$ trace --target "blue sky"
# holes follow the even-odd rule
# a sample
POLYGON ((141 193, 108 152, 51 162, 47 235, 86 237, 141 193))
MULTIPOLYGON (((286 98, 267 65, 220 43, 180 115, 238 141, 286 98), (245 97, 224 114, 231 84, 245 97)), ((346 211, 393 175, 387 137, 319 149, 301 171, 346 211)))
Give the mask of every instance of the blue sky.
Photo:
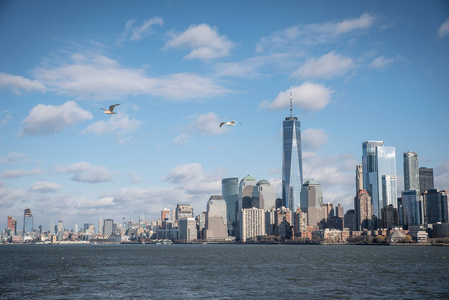
POLYGON ((447 1, 225 1, 70 1, 1 1, 0 6, 0 188, 0 227, 4 229, 9 213, 17 218, 21 229, 24 208, 32 208, 36 224, 48 229, 51 221, 63 220, 67 228, 104 218, 119 220, 132 214, 135 220, 143 213, 147 219, 157 219, 164 207, 172 208, 177 203, 191 203, 196 215, 204 210, 211 194, 221 194, 221 178, 251 175, 258 180, 268 179, 280 196, 282 136, 282 122, 289 114, 289 88, 293 89, 294 115, 300 119, 302 128, 304 176, 321 183, 325 202, 342 203, 346 210, 353 207, 355 166, 361 163, 362 141, 383 140, 386 145, 396 147, 398 192, 403 188, 402 153, 409 150, 418 153, 421 166, 434 168, 435 184, 438 189, 449 189, 448 124, 449 96, 449 5, 447 1), (105 115, 101 109, 117 102, 116 115, 105 115), (242 123, 234 127, 219 127, 219 122, 234 119, 242 123))

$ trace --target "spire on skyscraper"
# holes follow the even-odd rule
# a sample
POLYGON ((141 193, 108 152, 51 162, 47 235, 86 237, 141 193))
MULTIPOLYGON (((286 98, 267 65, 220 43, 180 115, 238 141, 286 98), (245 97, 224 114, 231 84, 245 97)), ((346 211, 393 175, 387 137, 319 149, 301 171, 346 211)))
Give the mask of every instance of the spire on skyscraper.
POLYGON ((292 85, 290 88, 290 117, 293 117, 292 112, 292 85))

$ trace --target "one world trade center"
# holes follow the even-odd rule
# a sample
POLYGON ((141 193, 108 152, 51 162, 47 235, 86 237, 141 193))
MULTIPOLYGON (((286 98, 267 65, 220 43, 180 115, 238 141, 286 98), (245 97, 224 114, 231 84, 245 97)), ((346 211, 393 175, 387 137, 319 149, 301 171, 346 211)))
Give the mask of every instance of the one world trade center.
POLYGON ((282 194, 283 206, 290 209, 293 212, 300 201, 300 193, 303 182, 302 163, 301 140, 301 134, 300 123, 297 118, 292 116, 292 90, 290 90, 290 117, 287 117, 283 122, 283 129, 282 174, 282 194))

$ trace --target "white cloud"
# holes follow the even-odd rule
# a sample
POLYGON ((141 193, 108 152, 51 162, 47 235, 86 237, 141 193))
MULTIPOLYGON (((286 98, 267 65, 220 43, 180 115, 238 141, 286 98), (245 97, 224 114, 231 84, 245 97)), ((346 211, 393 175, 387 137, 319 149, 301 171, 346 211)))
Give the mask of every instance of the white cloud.
POLYGON ((393 62, 395 60, 391 58, 390 59, 383 57, 385 56, 381 56, 376 58, 370 63, 369 67, 375 69, 381 69, 387 66, 393 62))
POLYGON ((446 36, 449 35, 449 19, 448 19, 439 27, 438 32, 438 36, 441 38, 446 36))
POLYGON ((28 160, 27 155, 23 153, 10 152, 6 157, 0 157, 0 164, 8 164, 24 162, 28 160))
POLYGON ((165 48, 190 48, 191 52, 183 58, 188 59, 199 59, 205 61, 207 61, 218 58, 228 56, 233 45, 233 43, 224 35, 219 35, 216 28, 213 28, 206 24, 201 24, 199 25, 192 25, 185 31, 183 33, 177 34, 173 32, 170 34, 171 39, 166 43, 165 48))
POLYGON ((140 128, 142 122, 135 119, 130 119, 129 116, 124 113, 119 113, 112 116, 106 116, 108 121, 98 121, 88 126, 84 132, 87 133, 92 133, 98 135, 108 134, 113 133, 119 136, 132 133, 136 131, 136 130, 140 128))
POLYGON ((317 59, 312 59, 308 60, 305 64, 295 71, 292 76, 297 77, 300 79, 306 79, 323 78, 328 79, 336 76, 343 75, 356 66, 352 58, 343 56, 336 54, 332 51, 333 52, 328 53, 317 59))
POLYGON ((32 192, 49 193, 54 192, 61 189, 62 187, 61 185, 54 183, 50 182, 40 181, 41 182, 36 182, 30 187, 30 191, 32 192))
POLYGON ((177 188, 185 191, 190 194, 221 194, 221 183, 222 175, 219 171, 209 174, 204 174, 201 164, 194 163, 192 164, 186 164, 180 165, 176 167, 165 177, 161 180, 175 184, 177 188))
POLYGON ((375 19, 374 17, 367 13, 363 13, 359 18, 346 20, 336 24, 335 32, 336 34, 340 34, 344 33, 358 29, 361 29, 370 27, 373 23, 375 19))
POLYGON ((86 162, 79 162, 81 163, 76 163, 69 165, 64 166, 60 166, 56 168, 56 173, 63 174, 69 174, 73 173, 74 174, 71 180, 79 182, 93 183, 97 183, 106 182, 112 181, 112 177, 118 173, 109 171, 106 167, 100 166, 93 166, 86 162))
POLYGON ((0 129, 6 125, 7 124, 8 124, 11 119, 12 119, 11 112, 6 110, 1 112, 0 113, 0 129))
MULTIPOLYGON (((327 106, 331 99, 332 91, 320 84, 309 83, 305 83, 298 86, 292 87, 293 102, 293 106, 300 107, 305 110, 314 111, 322 110, 327 106)), ((281 109, 289 107, 290 103, 290 89, 280 93, 271 103, 262 103, 261 106, 267 106, 271 109, 281 109)))
POLYGON ((76 103, 72 101, 68 101, 64 104, 59 106, 39 104, 32 109, 27 117, 22 121, 26 124, 21 133, 24 135, 45 135, 58 132, 69 126, 75 125, 86 120, 92 119, 92 114, 89 112, 83 109, 76 103))
POLYGON ((202 115, 197 114, 190 117, 195 119, 192 122, 185 126, 183 126, 184 132, 177 136, 174 140, 175 144, 181 144, 186 142, 191 135, 197 133, 201 135, 209 136, 213 136, 221 134, 227 132, 229 128, 223 127, 218 127, 221 121, 219 117, 214 112, 210 112, 202 115))
POLYGON ((12 89, 13 93, 20 95, 23 90, 28 91, 32 91, 34 90, 45 93, 46 89, 43 84, 36 80, 32 81, 23 77, 4 73, 0 73, 0 88, 8 88, 12 89))
POLYGON ((158 17, 154 17, 145 21, 140 25, 135 25, 136 21, 135 19, 127 21, 125 25, 125 30, 121 34, 116 43, 121 43, 127 40, 134 41, 141 40, 144 36, 152 34, 151 28, 152 30, 153 25, 157 25, 162 26, 163 24, 163 19, 158 17))
POLYGON ((436 167, 434 171, 435 183, 435 188, 441 190, 449 190, 449 160, 444 160, 446 161, 443 161, 436 167))
POLYGON ((119 63, 102 55, 94 54, 78 54, 71 55, 71 62, 54 67, 34 69, 34 76, 46 84, 49 88, 59 94, 67 95, 83 99, 94 99, 101 100, 120 99, 129 95, 149 95, 156 96, 166 99, 181 101, 185 100, 211 98, 232 92, 218 84, 211 78, 205 77, 190 73, 179 73, 167 75, 160 78, 147 77, 143 69, 131 69, 121 67, 119 63))
POLYGON ((304 151, 305 150, 317 150, 327 143, 328 135, 323 129, 316 129, 310 128, 305 130, 304 130, 301 135, 301 139, 304 151))
POLYGON ((2 178, 15 178, 33 175, 41 174, 42 172, 42 170, 38 169, 26 170, 20 169, 16 169, 18 170, 10 170, 4 171, 1 175, 2 178))

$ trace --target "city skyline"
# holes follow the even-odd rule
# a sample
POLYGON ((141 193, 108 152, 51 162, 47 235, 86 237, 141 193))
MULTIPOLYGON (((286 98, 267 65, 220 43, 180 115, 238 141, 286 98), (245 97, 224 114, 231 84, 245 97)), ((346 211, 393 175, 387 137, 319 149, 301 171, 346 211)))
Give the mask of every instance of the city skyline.
POLYGON ((303 181, 312 179, 320 184, 324 202, 341 203, 346 210, 352 208, 355 194, 354 167, 362 163, 361 145, 365 141, 380 140, 396 149, 396 179, 398 197, 404 186, 402 153, 409 151, 419 154, 419 167, 433 168, 436 189, 448 189, 449 163, 445 125, 449 108, 447 79, 449 75, 449 7, 445 1, 380 3, 287 1, 280 4, 248 2, 235 9, 223 3, 193 2, 137 2, 134 7, 115 1, 106 7, 98 2, 61 3, 57 2, 32 3, 17 1, 4 3, 0 14, 0 39, 3 54, 0 61, 0 228, 6 228, 7 216, 12 214, 21 229, 24 209, 31 208, 35 227, 42 224, 46 230, 52 221, 63 220, 68 229, 86 222, 96 223, 99 218, 119 220, 130 215, 157 219, 164 207, 172 209, 179 203, 189 203, 196 214, 205 211, 209 196, 220 194, 223 178, 243 178, 248 174, 259 180, 265 179, 274 186, 277 198, 282 198, 282 123, 289 114, 289 93, 292 86, 293 111, 301 125, 303 181), (219 126, 219 122, 234 120, 242 123, 235 127, 219 126), (117 103, 113 115, 105 115, 101 109, 117 103))

